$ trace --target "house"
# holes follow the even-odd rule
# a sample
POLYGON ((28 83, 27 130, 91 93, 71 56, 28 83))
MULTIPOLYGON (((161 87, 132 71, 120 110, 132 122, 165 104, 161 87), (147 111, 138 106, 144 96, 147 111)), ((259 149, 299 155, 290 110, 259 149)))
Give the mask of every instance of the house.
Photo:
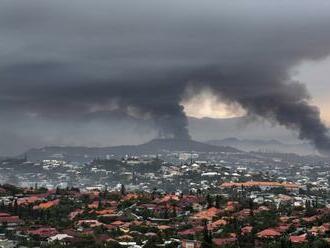
POLYGON ((275 188, 284 188, 289 191, 295 191, 299 190, 300 186, 296 184, 290 183, 269 182, 257 181, 250 181, 248 182, 235 183, 233 182, 227 182, 223 183, 220 187, 224 189, 227 188, 240 188, 238 187, 245 188, 251 188, 258 187, 262 190, 269 190, 275 188))
POLYGON ((269 229, 266 229, 258 233, 257 232, 257 237, 262 239, 266 239, 280 237, 281 235, 281 233, 276 230, 272 228, 267 228, 269 229))
POLYGON ((200 241, 192 240, 182 240, 182 248, 199 248, 201 247, 201 243, 200 241))
POLYGON ((38 201, 42 201, 40 200, 44 199, 38 196, 30 196, 28 197, 24 197, 17 199, 17 203, 19 206, 22 205, 28 205, 34 203, 38 201))
POLYGON ((212 221, 211 220, 218 215, 221 211, 220 209, 213 207, 211 208, 210 208, 206 210, 199 212, 192 216, 191 219, 200 220, 204 220, 204 219, 212 221))
POLYGON ((71 220, 75 219, 76 217, 84 212, 82 209, 78 209, 74 211, 73 212, 69 213, 68 218, 71 220))
POLYGON ((178 231, 178 235, 183 236, 192 236, 196 234, 196 229, 195 231, 192 227, 191 229, 187 229, 182 231, 178 231))
POLYGON ((229 212, 233 212, 237 209, 238 205, 238 202, 234 201, 228 201, 226 205, 225 211, 229 212))
POLYGON ((103 225, 102 223, 97 220, 79 220, 77 224, 78 226, 82 226, 85 227, 83 226, 95 227, 103 225))
POLYGON ((304 234, 297 236, 293 235, 289 237, 289 239, 292 244, 301 244, 307 242, 307 235, 305 234, 304 234))
POLYGON ((115 213, 116 211, 113 209, 106 209, 102 210, 96 211, 94 212, 98 215, 111 215, 115 213))
POLYGON ((210 230, 212 231, 217 229, 222 226, 227 225, 228 222, 227 221, 223 219, 219 219, 219 220, 213 222, 207 225, 209 231, 210 230))
POLYGON ((192 207, 194 211, 198 211, 198 212, 203 210, 203 206, 199 203, 198 202, 194 202, 192 205, 192 207))
POLYGON ((249 225, 241 228, 241 233, 244 235, 248 234, 252 232, 253 228, 253 227, 249 225))
POLYGON ((312 235, 317 236, 321 234, 322 235, 327 234, 325 233, 329 233, 330 229, 329 224, 324 224, 320 226, 313 226, 309 231, 312 235))
POLYGON ((139 195, 135 193, 129 193, 123 197, 123 200, 127 201, 125 200, 132 200, 140 198, 139 197, 139 195))
POLYGON ((291 225, 287 224, 283 224, 278 226, 274 229, 277 231, 281 233, 283 233, 287 232, 290 228, 291 225))
POLYGON ((308 217, 304 217, 302 220, 307 223, 310 224, 315 223, 319 218, 319 216, 315 215, 314 216, 308 217))
POLYGON ((60 241, 60 243, 64 244, 68 244, 67 243, 66 241, 69 239, 72 239, 73 237, 67 234, 56 234, 56 235, 49 237, 48 240, 49 243, 56 241, 60 241))
POLYGON ((35 209, 43 209, 43 210, 51 208, 58 205, 60 202, 60 200, 59 199, 56 199, 54 200, 42 203, 39 204, 39 205, 32 207, 35 209))
POLYGON ((0 239, 0 247, 7 248, 13 248, 17 247, 16 243, 14 241, 6 239, 0 239))
POLYGON ((112 221, 111 225, 117 227, 123 226, 126 222, 125 222, 118 220, 113 222, 112 221))
POLYGON ((204 229, 204 227, 202 226, 195 226, 195 227, 181 231, 180 231, 177 233, 181 236, 192 236, 196 234, 201 233, 204 229))
POLYGON ((242 209, 242 210, 232 215, 235 216, 239 219, 242 220, 251 216, 252 214, 252 213, 250 209, 242 209))
POLYGON ((32 230, 28 230, 27 233, 31 235, 34 235, 39 236, 44 238, 48 238, 50 237, 58 234, 58 231, 54 228, 43 227, 36 229, 32 230))
POLYGON ((88 204, 88 208, 93 209, 97 209, 99 206, 99 201, 94 201, 90 204, 88 204))
POLYGON ((22 221, 18 216, 12 216, 8 214, 4 213, 1 213, 0 216, 0 224, 2 225, 6 224, 8 226, 15 226, 19 225, 23 223, 23 219, 22 221))
POLYGON ((6 194, 7 191, 5 191, 7 190, 1 187, 0 188, 0 195, 2 195, 6 194))
POLYGON ((228 238, 216 238, 212 240, 212 241, 216 248, 217 247, 223 247, 225 245, 232 244, 236 242, 237 240, 237 238, 235 237, 230 237, 228 238))
POLYGON ((157 227, 160 231, 164 231, 173 229, 173 227, 166 225, 158 225, 157 227))

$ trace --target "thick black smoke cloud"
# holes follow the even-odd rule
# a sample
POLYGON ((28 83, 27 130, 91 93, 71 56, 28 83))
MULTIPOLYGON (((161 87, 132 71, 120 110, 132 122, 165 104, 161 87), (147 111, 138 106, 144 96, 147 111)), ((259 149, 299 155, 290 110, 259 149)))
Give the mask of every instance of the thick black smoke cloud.
POLYGON ((142 119, 150 119, 158 127, 159 136, 188 139, 187 119, 180 104, 188 87, 200 90, 207 87, 219 96, 219 100, 237 103, 247 110, 248 114, 261 116, 298 131, 300 138, 310 140, 320 152, 329 154, 330 146, 326 126, 321 122, 318 109, 309 104, 309 96, 303 84, 291 81, 291 69, 303 61, 326 58, 330 51, 330 34, 328 30, 330 5, 324 1, 282 1, 278 3, 262 3, 254 0, 231 3, 227 1, 165 1, 161 3, 154 1, 142 0, 137 3, 128 0, 116 1, 50 1, 32 0, 27 3, 14 0, 0 2, 0 31, 2 35, 0 42, 0 110, 4 118, 9 115, 26 115, 47 118, 51 120, 71 120, 78 123, 82 116, 94 113, 119 110, 142 119))
MULTIPOLYGON (((301 139, 311 141, 319 152, 328 155, 330 150, 330 141, 327 127, 321 122, 318 108, 309 104, 309 96, 305 86, 297 82, 291 82, 286 79, 287 69, 280 70, 280 69, 269 72, 261 65, 247 71, 244 69, 235 68, 233 71, 229 70, 224 73, 214 68, 208 70, 200 74, 205 76, 203 80, 208 81, 207 85, 213 89, 218 94, 222 100, 238 103, 251 115, 257 115, 276 122, 290 129, 297 130, 301 139), (282 77, 278 78, 279 74, 282 77)), ((205 87, 205 84, 197 84, 197 87, 205 87)))

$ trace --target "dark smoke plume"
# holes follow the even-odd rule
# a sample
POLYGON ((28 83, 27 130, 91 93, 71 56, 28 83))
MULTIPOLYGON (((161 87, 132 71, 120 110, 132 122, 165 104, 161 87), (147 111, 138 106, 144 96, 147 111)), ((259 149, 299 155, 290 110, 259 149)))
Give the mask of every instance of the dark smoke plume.
POLYGON ((297 82, 290 82, 287 77, 288 69, 282 70, 276 67, 270 71, 266 69, 267 65, 261 65, 247 69, 247 65, 243 68, 237 67, 233 70, 222 71, 215 68, 208 69, 197 72, 205 77, 199 81, 207 83, 196 83, 196 87, 201 88, 206 86, 211 88, 223 100, 240 104, 250 115, 257 115, 276 122, 290 129, 298 131, 300 139, 311 141, 320 152, 326 155, 330 155, 330 140, 328 136, 328 129, 321 121, 318 108, 309 104, 309 96, 305 86, 297 82))

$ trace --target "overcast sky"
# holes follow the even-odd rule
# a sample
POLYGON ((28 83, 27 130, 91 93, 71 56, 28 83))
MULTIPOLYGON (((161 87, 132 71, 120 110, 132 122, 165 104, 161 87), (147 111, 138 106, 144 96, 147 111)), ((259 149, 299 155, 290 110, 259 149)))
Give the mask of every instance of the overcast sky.
POLYGON ((301 0, 277 1, 242 0, 238 1, 206 0, 157 1, 153 0, 88 1, 84 0, 0 0, 0 146, 1 154, 14 154, 30 147, 52 144, 97 145, 136 143, 159 135, 188 138, 186 116, 222 118, 245 115, 258 115, 291 129, 305 139, 324 144, 324 129, 318 118, 317 110, 308 104, 319 106, 323 122, 330 123, 328 70, 330 65, 330 35, 328 31, 330 20, 330 2, 301 0), (123 113, 139 121, 133 125, 123 126, 123 113), (298 110, 301 116, 289 117, 298 110), (310 133, 307 129, 317 130, 310 133), (116 115, 109 116, 115 111, 116 115))

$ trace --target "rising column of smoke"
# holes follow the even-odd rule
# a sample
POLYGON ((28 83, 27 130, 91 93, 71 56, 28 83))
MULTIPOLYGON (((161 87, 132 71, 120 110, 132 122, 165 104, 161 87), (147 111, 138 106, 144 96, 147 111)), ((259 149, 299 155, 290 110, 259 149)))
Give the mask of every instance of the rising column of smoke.
POLYGON ((319 109, 315 106, 309 104, 310 97, 304 85, 298 82, 291 82, 288 71, 290 67, 286 66, 269 66, 256 63, 255 65, 246 65, 242 66, 238 65, 232 66, 230 68, 213 66, 199 70, 194 77, 198 79, 199 83, 194 84, 201 88, 206 86, 211 88, 223 101, 235 102, 239 104, 251 115, 257 115, 276 122, 290 129, 298 131, 299 139, 309 140, 319 152, 325 155, 330 155, 330 139, 328 135, 328 130, 325 124, 321 122, 319 109))
POLYGON ((155 126, 158 130, 158 138, 164 138, 186 139, 191 139, 187 128, 188 124, 187 118, 184 112, 183 106, 182 106, 177 102, 161 103, 157 102, 148 106, 141 106, 141 104, 137 104, 134 106, 138 108, 142 111, 148 114, 153 122, 155 126))
POLYGON ((128 113, 133 112, 133 114, 139 118, 145 118, 151 120, 155 128, 158 132, 158 138, 191 139, 188 129, 188 122, 183 107, 180 103, 182 91, 184 93, 185 83, 187 78, 185 73, 167 72, 169 73, 159 72, 156 74, 145 72, 146 77, 135 77, 135 75, 130 76, 127 80, 118 87, 115 87, 114 84, 109 84, 105 83, 103 92, 109 92, 103 97, 115 98, 117 99, 118 107, 121 111, 128 113))

